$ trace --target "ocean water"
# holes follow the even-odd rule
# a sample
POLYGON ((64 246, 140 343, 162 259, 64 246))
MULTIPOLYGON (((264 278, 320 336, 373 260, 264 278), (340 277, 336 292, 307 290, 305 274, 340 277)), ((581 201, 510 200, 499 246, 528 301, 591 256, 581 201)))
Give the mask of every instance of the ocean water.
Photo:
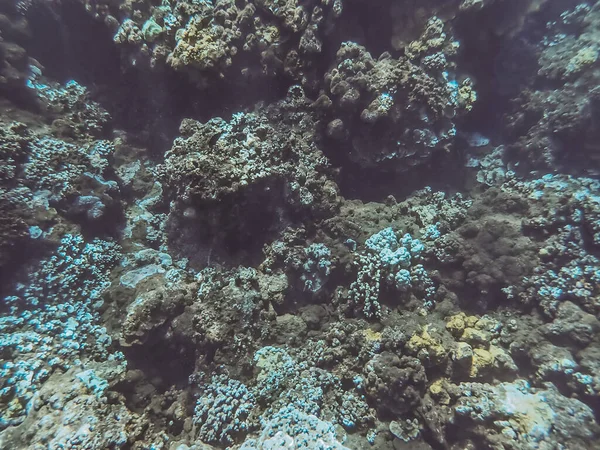
POLYGON ((313 450, 599 450, 600 444, 600 1, 523 0, 1 0, 0 5, 0 450, 101 450, 313 450))

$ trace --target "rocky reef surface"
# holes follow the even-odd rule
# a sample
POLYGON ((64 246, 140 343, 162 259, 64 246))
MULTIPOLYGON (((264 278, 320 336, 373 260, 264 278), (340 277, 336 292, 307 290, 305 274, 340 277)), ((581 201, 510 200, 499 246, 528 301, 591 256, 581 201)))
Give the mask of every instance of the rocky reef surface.
POLYGON ((1 0, 0 17, 0 449, 248 450, 289 449, 459 450, 596 449, 600 443, 600 1, 542 0, 167 0, 1 0))

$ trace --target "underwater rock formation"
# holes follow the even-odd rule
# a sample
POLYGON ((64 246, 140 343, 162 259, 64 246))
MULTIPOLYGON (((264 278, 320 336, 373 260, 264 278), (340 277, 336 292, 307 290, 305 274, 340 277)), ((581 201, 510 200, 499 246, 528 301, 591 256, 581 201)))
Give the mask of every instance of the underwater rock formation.
POLYGON ((381 170, 406 171, 415 166, 427 163, 435 152, 449 150, 456 132, 453 118, 472 108, 476 95, 468 78, 458 82, 454 60, 460 44, 444 28, 444 23, 435 16, 427 24, 421 37, 406 47, 406 57, 395 59, 389 54, 383 54, 376 59, 363 47, 351 42, 343 43, 336 56, 337 66, 324 76, 329 101, 319 100, 333 110, 332 120, 327 124, 327 135, 333 139, 343 142, 343 146, 348 148, 350 160, 364 167, 376 166, 381 170))
MULTIPOLYGON (((286 99, 259 112, 235 114, 229 122, 216 118, 204 124, 185 119, 180 129, 182 136, 174 141, 173 147, 165 155, 165 164, 156 169, 165 188, 163 201, 170 202, 169 227, 180 246, 187 240, 186 233, 193 233, 200 244, 204 235, 207 239, 205 252, 218 258, 228 256, 222 254, 229 247, 234 251, 253 247, 245 244, 253 234, 253 240, 266 239, 294 223, 295 217, 309 217, 312 221, 335 214, 338 203, 338 191, 329 162, 319 148, 314 119, 309 112, 310 105, 300 86, 293 86, 286 99)), ((188 251, 185 256, 197 260, 188 251)))

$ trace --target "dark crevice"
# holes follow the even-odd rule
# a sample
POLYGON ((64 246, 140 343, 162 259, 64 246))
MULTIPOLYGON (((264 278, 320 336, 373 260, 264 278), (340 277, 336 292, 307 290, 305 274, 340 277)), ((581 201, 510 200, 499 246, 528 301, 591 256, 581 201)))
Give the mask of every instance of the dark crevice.
POLYGON ((76 2, 66 1, 59 4, 40 2, 34 2, 27 11, 27 17, 32 33, 32 37, 27 52, 44 66, 44 75, 62 83, 73 78, 84 85, 91 87, 97 84, 114 84, 118 82, 120 61, 119 53, 112 41, 112 35, 103 23, 93 19, 84 9, 82 5, 76 2))
POLYGON ((351 1, 344 3, 343 15, 338 19, 340 28, 339 36, 343 36, 343 41, 352 41, 365 47, 371 54, 375 58, 385 52, 390 50, 390 44, 392 37, 393 23, 393 19, 390 13, 390 4, 386 2, 360 1, 351 1))
POLYGON ((468 177, 463 162, 463 157, 457 152, 444 155, 439 154, 426 164, 412 168, 403 172, 386 172, 379 169, 366 169, 356 165, 350 164, 346 161, 342 162, 344 156, 340 154, 344 149, 337 149, 333 154, 328 154, 334 165, 343 165, 340 178, 339 185, 343 196, 348 199, 358 199, 364 202, 382 202, 390 195, 395 197, 397 201, 401 201, 415 191, 422 189, 428 186, 436 190, 452 193, 463 189, 465 182, 468 177), (340 156, 336 157, 336 153, 340 156))
MULTIPOLYGON (((15 246, 10 251, 10 260, 5 264, 0 267, 0 298, 13 294, 14 287, 19 281, 25 285, 29 284, 27 274, 22 271, 26 264, 38 261, 51 254, 58 247, 55 242, 44 240, 28 240, 23 242, 19 241, 15 242, 15 246)), ((7 305, 0 302, 0 310, 4 310, 7 305)), ((6 248, 1 251, 6 252, 6 248)))
POLYGON ((196 352, 191 342, 182 340, 176 342, 172 339, 166 338, 167 328, 171 325, 167 324, 160 329, 156 329, 144 344, 131 347, 123 347, 119 349, 126 355, 129 370, 141 370, 145 375, 147 380, 152 380, 152 384, 158 389, 162 391, 166 390, 173 386, 186 387, 189 377, 193 373, 196 359, 196 352))
POLYGON ((497 11, 486 9, 480 12, 461 15, 454 23, 457 37, 461 44, 459 66, 462 71, 462 75, 472 77, 478 97, 473 109, 462 121, 461 131, 476 131, 493 136, 499 134, 498 126, 502 124, 502 116, 509 108, 511 99, 515 96, 527 85, 531 83, 538 69, 533 47, 519 37, 512 38, 499 34, 494 29, 497 11), (481 23, 481 27, 473 27, 472 23, 481 23))
POLYGON ((255 265, 259 264, 263 259, 262 248, 295 219, 287 207, 284 197, 286 190, 285 184, 281 181, 271 184, 262 183, 249 189, 242 194, 234 194, 216 204, 205 206, 200 204, 189 207, 181 218, 173 216, 168 225, 171 248, 181 256, 189 259, 191 265, 197 269, 212 265, 228 267, 255 265))

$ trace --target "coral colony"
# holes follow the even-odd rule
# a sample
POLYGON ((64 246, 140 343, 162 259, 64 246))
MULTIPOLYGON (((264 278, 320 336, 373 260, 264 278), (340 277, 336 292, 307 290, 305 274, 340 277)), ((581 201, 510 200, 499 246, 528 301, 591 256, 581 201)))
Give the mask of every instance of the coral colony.
POLYGON ((600 448, 600 0, 528 0, 3 0, 0 4, 0 450, 284 450, 579 450, 600 448))

